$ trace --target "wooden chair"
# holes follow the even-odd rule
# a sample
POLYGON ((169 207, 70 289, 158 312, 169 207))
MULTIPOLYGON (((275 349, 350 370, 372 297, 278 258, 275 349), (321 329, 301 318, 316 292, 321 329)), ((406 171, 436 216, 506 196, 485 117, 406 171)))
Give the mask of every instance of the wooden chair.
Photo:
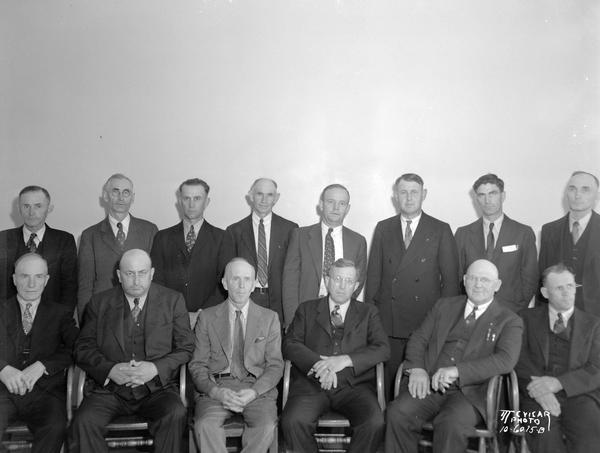
MULTIPOLYGON (((515 412, 512 414, 517 414, 520 409, 520 399, 518 381, 515 371, 513 370, 509 375, 505 376, 507 382, 506 383, 508 391, 510 410, 515 412)), ((512 441, 512 447, 515 452, 525 453, 529 453, 525 439, 524 432, 520 429, 521 427, 514 416, 515 421, 509 425, 512 441)))
MULTIPOLYGON (((27 426, 23 421, 17 420, 9 425, 5 430, 2 442, 3 447, 8 451, 30 451, 32 447, 32 436, 27 426)), ((67 376, 67 393, 66 397, 67 419, 67 427, 71 419, 71 412, 70 408, 71 404, 72 387, 72 383, 69 379, 72 373, 73 365, 70 366, 67 376)), ((64 443, 61 452, 65 451, 64 443)))
MULTIPOLYGON (((105 438, 108 448, 124 448, 145 447, 152 446, 154 441, 148 431, 148 423, 138 416, 134 415, 132 416, 122 416, 118 417, 107 426, 108 430, 107 435, 105 438)), ((69 371, 68 381, 70 380, 75 387, 72 404, 68 406, 68 419, 71 420, 74 411, 79 407, 83 400, 84 396, 84 386, 86 379, 86 373, 78 367, 74 367, 74 369, 69 371)), ((186 366, 181 364, 179 379, 179 391, 182 404, 187 408, 188 404, 185 396, 186 388, 186 366)), ((68 390, 72 387, 68 385, 68 390)))
MULTIPOLYGON (((499 374, 491 378, 488 383, 486 399, 486 424, 481 426, 476 427, 476 432, 475 436, 478 440, 478 448, 475 450, 467 448, 467 452, 485 453, 489 451, 495 453, 499 453, 498 430, 498 409, 500 406, 500 402, 502 382, 502 378, 499 374)), ((403 371, 403 363, 398 368, 394 384, 394 398, 398 397, 403 371)), ((422 438, 419 443, 421 447, 432 448, 432 441, 428 438, 422 438)), ((433 432, 433 426, 431 422, 428 422, 423 425, 423 431, 433 432)))
MULTIPOLYGON (((328 411, 321 416, 317 422, 317 431, 314 435, 316 441, 320 452, 334 453, 345 452, 351 441, 351 436, 347 431, 351 426, 349 420, 340 414, 334 411, 328 411)), ((385 400, 384 381, 384 372, 383 363, 376 364, 376 387, 378 403, 383 412, 386 406, 385 400)), ((282 409, 286 405, 289 394, 291 369, 292 365, 290 360, 286 360, 284 369, 282 403, 282 409)))

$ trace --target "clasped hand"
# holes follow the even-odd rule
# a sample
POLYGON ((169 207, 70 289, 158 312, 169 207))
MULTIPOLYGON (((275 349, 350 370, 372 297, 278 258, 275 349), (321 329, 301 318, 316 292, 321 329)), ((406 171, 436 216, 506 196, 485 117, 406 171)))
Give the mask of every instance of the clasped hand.
POLYGON ((109 373, 108 378, 119 385, 124 385, 128 387, 136 387, 140 385, 143 385, 151 380, 158 375, 158 371, 154 363, 145 361, 133 361, 114 364, 109 373))
POLYGON ((0 373, 0 381, 4 383, 10 393, 23 396, 28 392, 32 390, 35 384, 45 371, 45 367, 41 362, 37 361, 23 370, 19 370, 9 365, 5 366, 0 373))
POLYGON ((241 413, 250 402, 257 398, 257 392, 252 389, 243 389, 236 391, 223 387, 214 387, 210 393, 210 397, 219 401, 223 404, 223 407, 234 412, 241 413))
POLYGON ((341 355, 339 356, 320 356, 320 360, 316 362, 308 372, 308 376, 314 375, 316 379, 318 379, 321 385, 324 390, 329 390, 333 388, 337 388, 337 373, 347 367, 353 365, 348 355, 341 355))

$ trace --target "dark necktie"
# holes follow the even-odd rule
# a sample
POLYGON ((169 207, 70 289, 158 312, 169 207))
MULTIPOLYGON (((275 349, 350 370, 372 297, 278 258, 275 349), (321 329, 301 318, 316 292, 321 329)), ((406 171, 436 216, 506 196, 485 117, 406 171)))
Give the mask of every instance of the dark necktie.
POLYGON ((135 324, 136 323, 137 325, 139 315, 141 311, 140 307, 139 306, 139 298, 134 298, 134 307, 131 312, 132 318, 135 324))
POLYGON ((126 237, 123 228, 123 224, 120 222, 118 222, 117 225, 118 230, 116 235, 116 239, 121 249, 125 246, 124 245, 126 237))
POLYGON ((339 314, 340 305, 335 304, 334 308, 331 313, 331 322, 332 324, 335 328, 339 328, 343 327, 344 323, 340 313, 339 314))
POLYGON ((241 317, 242 311, 240 310, 236 310, 236 315, 234 327, 232 357, 230 369, 230 372, 232 376, 240 380, 245 378, 248 374, 244 364, 244 337, 243 326, 241 317))
POLYGON ((572 226, 572 234, 573 244, 575 245, 580 237, 581 232, 580 231, 580 225, 578 221, 575 221, 572 226))
POLYGON ((553 332, 558 335, 565 331, 566 327, 564 320, 561 313, 557 313, 557 318, 554 324, 553 328, 553 332))
POLYGON ((30 252, 35 253, 37 250, 37 246, 35 242, 35 237, 36 239, 37 235, 36 233, 31 233, 28 241, 26 245, 30 252))
POLYGON ((469 327, 476 321, 476 312, 478 308, 477 306, 474 306, 473 309, 468 315, 465 319, 465 322, 468 328, 469 327))
POLYGON ((404 240, 405 249, 408 249, 413 237, 413 232, 412 234, 411 226, 412 220, 406 220, 406 226, 404 240))
POLYGON ((25 310, 22 317, 22 325, 24 333, 27 335, 30 331, 32 327, 33 319, 31 311, 32 304, 28 302, 25 306, 25 310))
POLYGON ((492 260, 494 249, 494 232, 493 234, 494 223, 490 223, 486 243, 486 259, 490 261, 492 260))
POLYGON ((186 246, 188 252, 191 252, 195 244, 196 238, 195 234, 194 227, 192 224, 186 236, 185 242, 186 246))
POLYGON ((258 274, 257 274, 259 282, 262 287, 266 287, 268 281, 267 272, 267 259, 266 238, 265 229, 263 219, 260 219, 258 231, 258 274))
POLYGON ((328 276, 329 269, 335 260, 335 248, 332 236, 333 229, 329 227, 325 240, 324 258, 323 265, 323 276, 328 276))

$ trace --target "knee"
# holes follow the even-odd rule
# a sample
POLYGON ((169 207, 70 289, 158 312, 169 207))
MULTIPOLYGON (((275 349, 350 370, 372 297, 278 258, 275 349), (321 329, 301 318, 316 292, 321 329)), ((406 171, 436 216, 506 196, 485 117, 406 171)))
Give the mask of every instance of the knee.
POLYGON ((163 418, 167 418, 175 422, 184 421, 187 416, 187 409, 181 404, 175 404, 170 407, 169 410, 165 411, 163 418))
POLYGON ((194 429, 196 433, 213 433, 217 430, 222 428, 223 424, 223 419, 211 417, 207 415, 200 415, 196 414, 194 418, 194 429))
POLYGON ((405 406, 401 404, 398 400, 394 400, 387 406, 386 415, 386 421, 388 425, 412 426, 417 422, 417 418, 408 413, 405 409, 405 406))
POLYGON ((280 421, 283 432, 291 432, 295 431, 299 429, 305 430, 306 429, 311 429, 314 424, 315 424, 315 420, 311 420, 307 417, 303 415, 300 411, 284 411, 281 417, 281 421, 280 421))

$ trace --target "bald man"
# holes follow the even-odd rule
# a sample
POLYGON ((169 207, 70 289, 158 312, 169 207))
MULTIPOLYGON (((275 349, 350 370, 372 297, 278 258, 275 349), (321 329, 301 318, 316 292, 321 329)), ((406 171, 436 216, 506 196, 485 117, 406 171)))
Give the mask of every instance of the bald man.
POLYGON ((47 262, 39 254, 29 252, 17 259, 13 279, 18 294, 0 303, 0 439, 9 423, 15 419, 24 420, 34 436, 32 449, 33 453, 59 452, 66 433, 65 370, 72 362, 72 349, 78 333, 70 306, 45 299, 41 304, 42 294, 49 279, 47 262))
POLYGON ((485 400, 488 380, 493 376, 510 372, 518 361, 522 338, 523 323, 520 317, 498 303, 494 296, 501 284, 496 266, 488 260, 477 260, 470 265, 464 277, 467 295, 439 299, 420 327, 414 331, 408 342, 404 369, 409 378, 403 378, 399 395, 388 407, 385 449, 387 453, 407 452, 416 453, 423 423, 432 421, 434 427, 433 438, 433 452, 463 453, 467 447, 469 435, 473 435, 474 427, 485 420, 485 400))
POLYGON ((100 452, 109 451, 104 439, 104 427, 118 415, 140 414, 147 418, 157 452, 179 452, 186 421, 186 410, 179 398, 177 386, 179 367, 191 359, 194 343, 184 299, 181 294, 153 283, 154 270, 148 253, 140 249, 134 249, 123 253, 117 272, 120 285, 92 297, 84 316, 81 332, 75 347, 76 363, 92 378, 94 385, 90 394, 86 396, 73 421, 70 452, 100 452))

